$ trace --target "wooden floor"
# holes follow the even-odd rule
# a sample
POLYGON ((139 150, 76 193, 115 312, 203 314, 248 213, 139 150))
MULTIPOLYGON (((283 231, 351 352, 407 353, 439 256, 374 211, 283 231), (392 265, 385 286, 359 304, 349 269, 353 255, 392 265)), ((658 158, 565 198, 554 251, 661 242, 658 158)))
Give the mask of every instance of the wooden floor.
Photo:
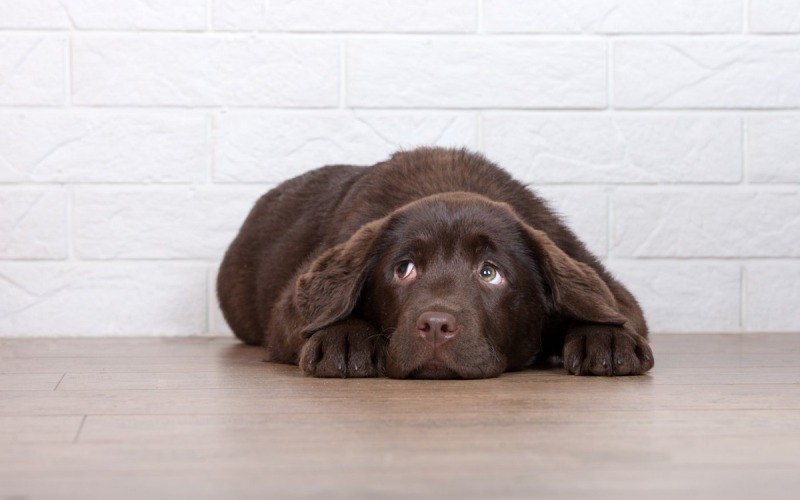
POLYGON ((411 498, 657 498, 800 499, 800 334, 775 335, 663 335, 653 338, 656 367, 649 376, 617 378, 574 378, 561 370, 520 372, 485 381, 320 380, 302 376, 296 367, 262 363, 260 349, 244 347, 229 339, 118 339, 0 340, 0 500, 49 499, 122 499, 411 498))

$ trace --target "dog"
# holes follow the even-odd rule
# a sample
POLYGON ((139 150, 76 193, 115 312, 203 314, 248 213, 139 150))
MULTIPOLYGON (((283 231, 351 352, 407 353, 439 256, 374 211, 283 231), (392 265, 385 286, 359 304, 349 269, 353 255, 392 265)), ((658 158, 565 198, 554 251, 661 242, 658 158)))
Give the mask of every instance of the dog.
POLYGON ((654 363, 644 314, 632 294, 610 274, 536 194, 479 154, 457 149, 422 148, 393 154, 390 159, 370 167, 335 165, 323 167, 286 181, 259 198, 225 255, 218 273, 217 294, 225 318, 237 337, 246 343, 265 346, 268 361, 298 365, 307 374, 318 377, 487 378, 533 366, 539 361, 557 359, 573 375, 638 375, 649 371, 654 363))

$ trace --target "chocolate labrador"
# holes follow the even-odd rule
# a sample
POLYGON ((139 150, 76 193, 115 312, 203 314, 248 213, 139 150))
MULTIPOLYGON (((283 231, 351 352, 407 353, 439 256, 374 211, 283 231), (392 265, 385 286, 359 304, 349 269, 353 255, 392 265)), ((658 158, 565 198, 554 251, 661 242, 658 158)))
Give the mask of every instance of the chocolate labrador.
POLYGON ((224 316, 238 338, 249 344, 264 344, 269 361, 298 364, 305 373, 319 377, 484 378, 527 367, 557 355, 571 374, 618 375, 643 374, 654 365, 642 310, 627 289, 613 278, 540 198, 482 156, 462 150, 423 148, 395 154, 389 160, 370 167, 327 166, 286 181, 259 198, 224 257, 218 276, 217 291, 224 316))

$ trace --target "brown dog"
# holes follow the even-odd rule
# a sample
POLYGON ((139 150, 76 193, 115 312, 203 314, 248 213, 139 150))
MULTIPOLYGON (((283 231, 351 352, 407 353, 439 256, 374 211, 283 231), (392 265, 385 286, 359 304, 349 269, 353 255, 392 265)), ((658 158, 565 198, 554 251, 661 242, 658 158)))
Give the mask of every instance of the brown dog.
POLYGON ((270 361, 298 364, 306 373, 320 377, 473 378, 495 377, 505 371, 522 369, 543 358, 562 355, 565 368, 573 374, 619 375, 642 374, 654 365, 643 314, 635 299, 533 193, 483 157, 461 150, 426 148, 396 154, 389 160, 371 167, 327 166, 287 181, 263 196, 255 205, 226 254, 220 268, 217 289, 224 316, 239 339, 251 344, 264 344, 270 361))

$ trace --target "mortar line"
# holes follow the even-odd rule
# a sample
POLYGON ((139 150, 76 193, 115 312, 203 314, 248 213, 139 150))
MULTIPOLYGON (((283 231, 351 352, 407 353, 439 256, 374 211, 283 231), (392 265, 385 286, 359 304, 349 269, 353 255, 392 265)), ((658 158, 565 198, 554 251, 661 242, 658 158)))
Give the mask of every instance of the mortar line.
MULTIPOLYGON (((284 40, 300 39, 330 40, 340 37, 351 37, 364 40, 411 40, 420 41, 433 37, 449 39, 465 39, 476 36, 476 32, 462 31, 386 31, 382 32, 347 30, 333 31, 322 29, 298 31, 261 31, 254 29, 215 31, 205 31, 195 28, 180 29, 89 29, 81 30, 81 37, 102 37, 115 36, 119 38, 140 38, 144 35, 154 38, 163 37, 172 37, 201 38, 209 35, 234 39, 246 39, 251 38, 284 40)), ((480 35, 500 41, 599 41, 609 39, 668 42, 675 39, 688 40, 793 40, 797 38, 796 33, 788 32, 750 32, 746 33, 740 32, 676 32, 672 33, 658 32, 594 33, 581 32, 569 33, 484 32, 480 35)), ((65 28, 3 28, 2 32, 10 34, 51 35, 65 33, 65 28)))

